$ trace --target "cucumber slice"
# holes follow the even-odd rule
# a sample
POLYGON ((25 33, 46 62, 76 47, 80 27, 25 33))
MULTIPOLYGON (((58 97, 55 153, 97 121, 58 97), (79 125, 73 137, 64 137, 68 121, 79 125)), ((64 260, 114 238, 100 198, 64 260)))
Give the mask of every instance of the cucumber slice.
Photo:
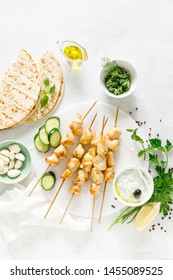
POLYGON ((51 145, 47 145, 45 144, 40 140, 39 133, 37 133, 34 138, 34 144, 36 148, 39 152, 45 153, 49 150, 50 146, 51 145))
POLYGON ((60 121, 59 117, 53 116, 55 117, 52 117, 48 118, 45 124, 45 128, 47 133, 49 134, 50 131, 54 128, 59 129, 60 125, 60 121))
POLYGON ((56 177, 54 173, 52 171, 48 171, 50 172, 45 173, 42 178, 41 181, 41 185, 44 190, 47 191, 51 190, 54 186, 56 181, 56 177))
POLYGON ((49 145, 48 135, 45 129, 45 128, 44 124, 41 128, 40 126, 39 133, 39 135, 40 139, 43 144, 49 145))
POLYGON ((48 137, 51 147, 55 148, 59 146, 60 144, 61 139, 61 135, 58 129, 55 128, 53 129, 49 132, 48 137))

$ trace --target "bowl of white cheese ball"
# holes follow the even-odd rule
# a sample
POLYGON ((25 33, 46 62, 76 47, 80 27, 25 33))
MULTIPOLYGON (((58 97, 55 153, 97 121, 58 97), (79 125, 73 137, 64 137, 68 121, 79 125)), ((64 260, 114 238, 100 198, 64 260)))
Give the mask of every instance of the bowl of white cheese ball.
POLYGON ((29 152, 25 145, 17 141, 13 140, 8 140, 6 141, 0 142, 0 182, 4 183, 5 184, 13 184, 18 183, 25 179, 29 173, 31 169, 31 157, 29 152))

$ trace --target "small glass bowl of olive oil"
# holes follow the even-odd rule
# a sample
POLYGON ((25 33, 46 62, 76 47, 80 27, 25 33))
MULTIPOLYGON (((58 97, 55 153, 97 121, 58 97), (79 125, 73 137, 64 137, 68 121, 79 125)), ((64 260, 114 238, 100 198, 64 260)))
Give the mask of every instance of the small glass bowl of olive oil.
POLYGON ((73 41, 70 41, 66 40, 61 42, 59 41, 57 42, 58 46, 59 46, 62 53, 67 60, 70 65, 73 66, 80 66, 80 64, 88 59, 88 56, 86 50, 79 44, 73 41))

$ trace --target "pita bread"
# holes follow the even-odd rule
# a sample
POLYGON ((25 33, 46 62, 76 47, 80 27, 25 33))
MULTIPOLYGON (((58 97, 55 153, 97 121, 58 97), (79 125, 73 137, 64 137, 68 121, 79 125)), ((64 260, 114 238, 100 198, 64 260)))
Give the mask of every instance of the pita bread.
POLYGON ((49 95, 49 100, 46 106, 42 109, 40 109, 40 101, 38 105, 37 103, 37 108, 34 112, 30 114, 29 118, 24 122, 28 124, 41 120, 45 117, 56 108, 60 101, 62 97, 63 93, 63 85, 64 87, 62 72, 60 65, 57 59, 52 52, 48 51, 40 58, 39 62, 39 66, 41 82, 41 93, 45 88, 44 81, 45 77, 48 77, 50 82, 50 86, 55 85, 55 92, 51 95, 49 95))
POLYGON ((25 50, 21 50, 18 56, 15 61, 11 66, 4 74, 2 78, 2 81, 0 85, 0 96, 1 100, 0 107, 0 130, 10 128, 17 125, 22 121, 26 119, 35 106, 40 96, 40 87, 39 72, 36 64, 32 58, 25 50))
POLYGON ((21 107, 16 104, 17 103, 10 101, 12 100, 6 99, 0 92, 0 129, 6 129, 15 125, 21 120, 21 116, 25 115, 28 111, 25 110, 21 107))

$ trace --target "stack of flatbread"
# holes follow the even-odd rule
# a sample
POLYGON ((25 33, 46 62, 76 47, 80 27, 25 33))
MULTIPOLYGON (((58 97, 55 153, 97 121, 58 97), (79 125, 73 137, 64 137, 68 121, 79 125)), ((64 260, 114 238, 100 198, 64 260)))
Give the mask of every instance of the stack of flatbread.
POLYGON ((0 86, 0 130, 10 128, 18 125, 22 123, 32 123, 42 119, 55 109, 59 103, 61 99, 63 92, 63 78, 61 68, 57 59, 51 52, 47 52, 41 57, 39 61, 38 66, 31 56, 26 50, 22 49, 19 53, 17 57, 10 67, 4 74, 1 81, 0 86), (40 109, 40 100, 42 96, 44 88, 44 80, 46 76, 49 79, 50 83, 55 85, 55 92, 51 95, 47 104, 43 109, 40 109))

